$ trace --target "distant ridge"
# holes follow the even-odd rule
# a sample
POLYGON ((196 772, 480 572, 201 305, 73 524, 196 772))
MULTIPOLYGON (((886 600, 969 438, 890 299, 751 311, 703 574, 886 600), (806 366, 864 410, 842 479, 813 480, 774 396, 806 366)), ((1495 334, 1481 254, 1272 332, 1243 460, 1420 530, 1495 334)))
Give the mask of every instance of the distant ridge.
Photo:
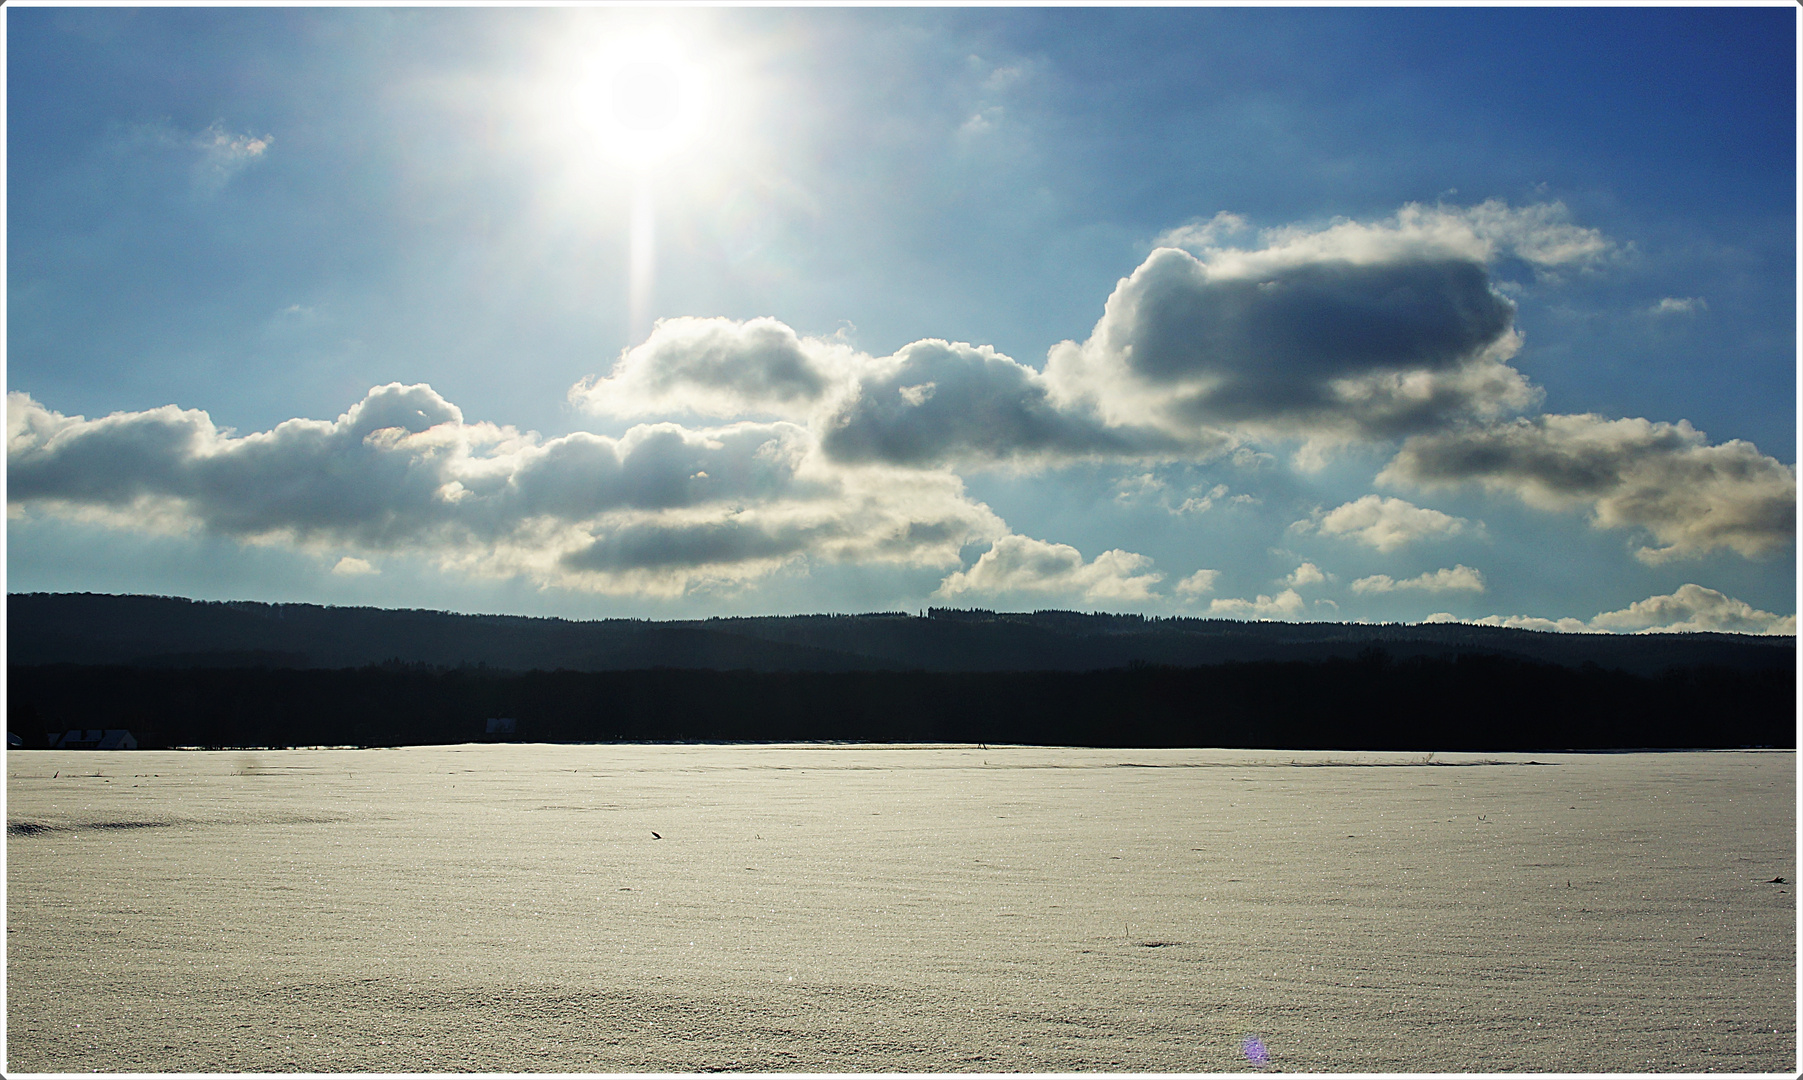
POLYGON ((1149 665, 1183 667, 1266 660, 1292 661, 1351 658, 1378 648, 1394 659, 1480 654, 1577 667, 1589 664, 1648 676, 1673 667, 1718 667, 1736 670, 1795 669, 1795 638, 1715 633, 1618 635, 1566 634, 1454 623, 1404 624, 1248 622, 1045 610, 1019 613, 933 608, 921 616, 892 612, 849 615, 768 616, 671 621, 565 619, 239 601, 215 602, 156 596, 28 593, 8 595, 8 662, 13 666, 62 663, 167 668, 356 668, 393 662, 437 668, 483 667, 506 671, 624 671, 663 668, 771 672, 925 671, 937 672, 1096 671, 1149 665))

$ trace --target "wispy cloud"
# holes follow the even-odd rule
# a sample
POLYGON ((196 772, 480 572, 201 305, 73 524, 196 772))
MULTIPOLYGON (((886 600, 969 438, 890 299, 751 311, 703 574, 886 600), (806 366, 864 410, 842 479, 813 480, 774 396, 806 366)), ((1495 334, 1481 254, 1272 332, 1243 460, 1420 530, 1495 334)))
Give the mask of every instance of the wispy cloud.
POLYGON ((1502 199, 1490 199, 1473 206, 1406 204, 1390 219, 1368 224, 1341 218, 1323 227, 1291 225, 1258 231, 1259 248, 1229 249, 1220 244, 1225 237, 1243 234, 1251 229, 1245 217, 1224 211, 1205 221, 1199 219, 1160 235, 1157 243, 1185 248, 1226 265, 1262 266, 1332 257, 1379 261, 1430 253, 1481 263, 1512 257, 1542 268, 1594 263, 1610 255, 1617 246, 1598 230, 1571 223, 1568 209, 1559 201, 1512 207, 1502 199))
POLYGON ((246 167, 262 158, 274 142, 274 136, 267 134, 259 136, 231 132, 218 121, 189 139, 189 145, 200 155, 196 165, 196 181, 204 189, 215 192, 246 167))
POLYGON ((222 121, 216 121, 198 132, 182 129, 165 120, 114 127, 109 138, 110 148, 116 152, 129 155, 152 153, 186 161, 191 186, 195 194, 204 197, 214 196, 247 167, 265 159, 276 139, 272 134, 256 135, 231 131, 222 121))

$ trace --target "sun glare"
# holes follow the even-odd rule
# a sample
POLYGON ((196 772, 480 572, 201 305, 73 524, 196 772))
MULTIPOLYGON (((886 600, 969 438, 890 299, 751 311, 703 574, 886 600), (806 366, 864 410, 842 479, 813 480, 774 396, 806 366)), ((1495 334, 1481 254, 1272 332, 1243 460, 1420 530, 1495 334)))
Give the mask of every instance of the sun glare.
POLYGON ((734 138, 746 125, 725 122, 722 115, 742 116, 746 105, 732 55, 710 47, 707 38, 692 27, 679 35, 668 28, 624 28, 612 21, 574 25, 547 42, 533 77, 520 85, 529 137, 547 151, 547 187, 555 186, 560 202, 584 220, 626 226, 628 335, 632 344, 645 339, 655 321, 659 218, 680 216, 696 204, 698 189, 723 177, 734 138), (730 101, 717 91, 720 84, 732 84, 735 97, 730 101), (628 194, 628 206, 616 201, 628 194))
POLYGON ((580 125, 603 153, 641 167, 655 164, 689 143, 698 132, 706 109, 707 72, 672 43, 661 38, 642 38, 613 44, 595 57, 575 95, 574 106, 580 125))

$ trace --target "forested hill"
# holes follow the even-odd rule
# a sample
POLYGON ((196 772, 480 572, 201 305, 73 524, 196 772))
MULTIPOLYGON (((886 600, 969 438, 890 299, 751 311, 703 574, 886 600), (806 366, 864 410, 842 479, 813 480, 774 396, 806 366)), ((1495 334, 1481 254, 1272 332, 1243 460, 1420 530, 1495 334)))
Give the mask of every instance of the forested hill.
POLYGON ((8 658, 11 665, 73 664, 182 668, 354 668, 387 663, 514 670, 624 671, 664 668, 789 672, 914 670, 943 672, 1088 671, 1147 665, 1190 667, 1242 661, 1347 659, 1378 648, 1394 659, 1482 654, 1577 667, 1590 664, 1649 676, 1669 668, 1795 669, 1795 638, 1723 634, 1601 635, 1552 633, 1460 624, 1282 623, 1045 611, 1022 613, 931 609, 923 615, 895 613, 709 619, 696 621, 574 620, 250 602, 201 602, 178 598, 87 594, 14 594, 8 596, 8 658))

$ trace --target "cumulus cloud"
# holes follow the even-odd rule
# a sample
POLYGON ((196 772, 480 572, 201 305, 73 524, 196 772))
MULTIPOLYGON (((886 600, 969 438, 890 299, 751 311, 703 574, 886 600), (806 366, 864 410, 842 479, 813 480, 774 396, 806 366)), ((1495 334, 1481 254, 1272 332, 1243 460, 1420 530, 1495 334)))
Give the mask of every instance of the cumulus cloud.
POLYGON ((245 437, 219 429, 204 412, 170 407, 93 419, 56 414, 22 393, 8 395, 9 509, 73 516, 127 527, 206 532, 252 542, 419 554, 458 571, 602 591, 674 594, 697 586, 748 581, 799 557, 932 567, 956 566, 961 547, 1006 534, 1006 527, 987 507, 969 500, 958 477, 942 471, 847 466, 826 460, 809 429, 789 422, 742 423, 697 430, 669 423, 640 425, 617 439, 581 432, 549 440, 492 424, 467 422, 459 409, 424 385, 377 387, 336 421, 293 420, 245 437))
POLYGON ((1088 340, 1055 345, 1046 365, 1047 384, 1060 404, 1094 407, 1110 424, 1155 426, 1181 438, 1207 431, 1321 439, 1384 439, 1527 408, 1541 396, 1507 361, 1519 347, 1512 303, 1494 286, 1487 264, 1507 253, 1543 266, 1585 261, 1608 247, 1599 234, 1565 223, 1561 206, 1511 209, 1498 202, 1467 209, 1407 207, 1391 220, 1369 224, 1342 220, 1320 229, 1294 227, 1260 232, 1260 246, 1244 249, 1213 246, 1243 223, 1228 214, 1166 236, 1195 248, 1159 247, 1115 289, 1088 340))
POLYGON ((1472 525, 1468 520, 1418 506, 1401 499, 1368 494, 1325 513, 1318 511, 1311 518, 1293 523, 1292 528, 1304 531, 1316 530, 1323 535, 1348 538, 1382 552, 1390 552, 1419 540, 1441 539, 1462 534, 1472 525))
POLYGON ((948 575, 934 595, 947 600, 969 595, 1032 594, 1070 596, 1089 602, 1146 600, 1152 596, 1152 589, 1165 575, 1153 570, 1151 558, 1117 549, 1104 552, 1088 563, 1077 548, 1011 534, 1000 538, 968 569, 948 575))
POLYGON ((1304 609, 1304 601, 1294 589, 1286 589, 1274 597, 1261 594, 1251 600, 1236 598, 1220 598, 1211 602, 1208 613, 1216 615, 1263 618, 1281 618, 1294 616, 1304 609))
POLYGON ((823 421, 822 444, 830 455, 845 461, 877 461, 915 465, 954 461, 999 461, 1007 458, 1125 456, 1176 448, 1177 442, 1156 432, 1109 427, 1084 410, 1058 408, 1050 399, 1041 374, 989 348, 929 339, 909 344, 890 357, 868 364, 848 398, 823 421))
POLYGON ((1042 463, 1081 458, 1192 460, 1235 454, 1249 438, 1303 438, 1313 458, 1347 440, 1399 438, 1523 411, 1542 396, 1508 361, 1520 346, 1513 305, 1492 280, 1490 265, 1505 256, 1548 268, 1594 261, 1611 249, 1600 233, 1571 224, 1558 203, 1516 208, 1495 200, 1469 208, 1409 205, 1387 220, 1264 229, 1247 248, 1225 246, 1224 238, 1250 233, 1245 220, 1228 212, 1172 230, 1143 263, 1118 283, 1087 340, 1054 345, 1041 372, 986 347, 925 338, 879 359, 836 340, 803 336, 775 319, 678 318, 661 321, 644 343, 623 353, 611 372, 573 387, 572 401, 598 414, 627 418, 785 419, 808 424, 828 454, 843 461, 914 465, 1042 463))
POLYGON ((1182 598, 1193 598, 1212 591, 1220 572, 1212 569, 1200 569, 1177 582, 1175 589, 1176 594, 1182 598))
POLYGON ((1444 568, 1408 579, 1400 580, 1381 574, 1354 580, 1350 586, 1354 592, 1362 594, 1415 590, 1430 592, 1464 591, 1485 592, 1485 585, 1481 572, 1460 563, 1451 568, 1444 568))
POLYGON ((1458 623, 1566 633, 1598 633, 1602 632, 1575 618, 1563 618, 1556 620, 1537 617, 1516 615, 1504 616, 1488 616, 1472 619, 1464 619, 1447 612, 1439 612, 1430 615, 1423 621, 1427 623, 1458 623))
POLYGON ((859 352, 839 340, 805 337, 775 319, 676 318, 661 321, 644 343, 623 353, 611 372, 573 387, 571 400, 597 414, 628 418, 698 416, 716 419, 786 419, 809 424, 829 454, 842 460, 914 465, 1091 458, 1203 458, 1233 453, 1250 437, 1300 437, 1318 444, 1399 437, 1523 410, 1540 395, 1508 361, 1519 346, 1512 303, 1494 286, 1488 265, 1507 254, 1544 266, 1585 261, 1608 247, 1600 235, 1565 222, 1560 206, 1513 208, 1494 202, 1467 209, 1409 206, 1387 221, 1265 230, 1249 249, 1218 246, 1220 238, 1246 232, 1244 220, 1228 213, 1176 230, 1166 238, 1192 248, 1160 247, 1115 288, 1088 340, 1054 345, 1042 372, 986 347, 924 338, 880 359, 859 352))
POLYGON ((331 574, 342 576, 360 576, 380 573, 370 562, 361 558, 350 556, 344 556, 332 567, 331 574))
POLYGON ((1592 620, 1592 625, 1599 628, 1647 633, 1714 631, 1753 634, 1795 635, 1797 618, 1794 614, 1782 616, 1752 608, 1750 604, 1712 589, 1688 583, 1681 586, 1672 594, 1652 597, 1630 604, 1628 608, 1600 614, 1592 620))
POLYGON ((583 380, 570 390, 571 401, 590 412, 619 417, 690 415, 724 419, 773 417, 805 422, 816 432, 827 454, 841 461, 919 466, 1099 457, 1144 457, 1233 448, 1226 439, 1179 441, 1157 430, 1105 425, 1093 412, 1052 403, 1042 374, 990 348, 934 339, 912 342, 886 358, 870 357, 835 340, 803 337, 776 319, 675 318, 660 321, 646 342, 625 352, 606 378, 583 380))
POLYGON ((1765 635, 1796 635, 1796 614, 1780 615, 1753 608, 1749 603, 1689 582, 1670 594, 1650 597, 1630 604, 1626 609, 1598 614, 1588 622, 1573 618, 1550 619, 1517 615, 1462 619, 1447 613, 1435 613, 1424 620, 1431 623, 1454 622, 1575 633, 1633 632, 1642 633, 1724 632, 1765 635))
POLYGON ((805 419, 834 388, 849 378, 856 363, 851 350, 836 342, 800 336, 772 317, 747 320, 684 317, 660 320, 645 342, 625 352, 607 377, 580 381, 569 393, 573 403, 597 414, 629 418, 686 415, 728 419, 755 416, 805 419))
POLYGON ((1593 414, 1548 415, 1411 437, 1377 479, 1432 489, 1474 482, 1490 490, 1511 493, 1533 507, 1555 510, 1588 507, 1593 527, 1644 529, 1660 546, 1639 546, 1635 556, 1652 564, 1727 548, 1749 558, 1791 549, 1795 540, 1795 470, 1740 440, 1714 445, 1684 420, 1675 424, 1635 419, 1609 420, 1593 414))
POLYGON ((1327 579, 1327 575, 1317 566, 1311 562, 1304 561, 1293 572, 1284 579, 1284 583, 1292 588, 1298 588, 1309 585, 1324 583, 1327 579))

